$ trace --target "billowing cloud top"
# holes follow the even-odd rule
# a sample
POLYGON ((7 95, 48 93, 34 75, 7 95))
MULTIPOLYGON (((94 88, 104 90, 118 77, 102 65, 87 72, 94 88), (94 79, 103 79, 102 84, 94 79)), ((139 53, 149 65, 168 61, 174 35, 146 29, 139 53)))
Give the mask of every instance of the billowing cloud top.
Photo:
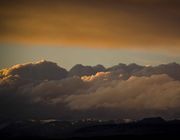
POLYGON ((70 119, 78 119, 88 117, 107 119, 128 118, 137 119, 149 116, 161 116, 167 118, 180 118, 180 113, 179 109, 180 105, 179 101, 180 99, 180 65, 175 63, 166 64, 153 67, 140 66, 136 64, 124 65, 126 64, 119 64, 109 68, 104 68, 101 64, 94 67, 90 66, 76 65, 69 71, 59 67, 55 63, 46 61, 40 61, 40 62, 17 65, 0 71, 0 118, 38 118, 43 119, 47 118, 70 119))
POLYGON ((13 75, 11 76, 17 75, 24 79, 42 80, 47 80, 45 79, 52 80, 61 79, 66 77, 67 75, 67 71, 65 69, 61 68, 54 63, 43 60, 40 61, 35 63, 21 64, 16 65, 8 69, 1 70, 0 72, 2 77, 5 77, 9 75, 13 75))

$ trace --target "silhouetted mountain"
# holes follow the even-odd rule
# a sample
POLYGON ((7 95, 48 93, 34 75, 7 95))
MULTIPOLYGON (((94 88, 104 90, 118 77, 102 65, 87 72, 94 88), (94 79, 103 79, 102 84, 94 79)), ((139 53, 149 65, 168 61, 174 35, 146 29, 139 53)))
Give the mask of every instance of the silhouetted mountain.
POLYGON ((138 123, 143 124, 161 124, 165 123, 165 120, 160 117, 157 117, 153 118, 145 118, 139 121, 138 122, 138 123))
POLYGON ((110 138, 113 137, 119 137, 125 135, 164 135, 162 136, 171 135, 179 135, 180 133, 180 121, 178 120, 166 121, 161 118, 156 117, 158 118, 146 118, 142 120, 136 122, 124 123, 116 123, 116 121, 83 120, 77 121, 57 121, 59 120, 49 121, 34 120, 28 121, 17 121, 5 122, 1 122, 0 127, 0 138, 58 138, 67 139, 78 138, 105 137, 105 136, 110 138))

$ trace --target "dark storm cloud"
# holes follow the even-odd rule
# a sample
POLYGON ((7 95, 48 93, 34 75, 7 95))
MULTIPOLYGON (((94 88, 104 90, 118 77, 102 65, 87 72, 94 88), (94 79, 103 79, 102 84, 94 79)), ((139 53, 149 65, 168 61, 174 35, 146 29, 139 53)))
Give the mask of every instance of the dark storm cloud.
MULTIPOLYGON (((62 68, 59 67, 54 63, 46 61, 39 61, 41 62, 23 64, 14 66, 8 69, 4 69, 0 71, 1 78, 0 79, 0 117, 5 118, 38 118, 42 119, 48 118, 71 119, 76 119, 86 117, 113 119, 114 118, 131 118, 136 119, 151 116, 159 115, 168 118, 175 118, 180 114, 179 110, 180 104, 179 102, 180 98, 180 79, 177 79, 168 73, 173 68, 178 71, 175 73, 178 77, 180 74, 179 70, 180 65, 172 63, 173 64, 162 65, 155 67, 145 67, 134 64, 128 65, 122 64, 106 69, 102 72, 98 72, 93 75, 76 76, 76 74, 62 78, 57 76, 57 79, 52 79, 52 71, 54 75, 60 75, 62 68), (41 74, 41 77, 35 76, 30 77, 26 76, 33 71, 35 75, 41 74), (167 112, 173 114, 168 116, 167 112), (146 69, 148 69, 155 69, 152 71, 146 69), (22 67, 24 72, 22 75, 22 67), (42 70, 38 68, 42 66, 42 70), (47 67, 48 72, 45 71, 47 67), (16 73, 13 72, 15 68, 16 73)), ((85 68, 81 66, 79 70, 85 68)))
POLYGON ((107 47, 111 48, 115 47, 122 48, 137 48, 150 49, 146 46, 151 46, 151 48, 158 49, 178 50, 180 34, 179 28, 180 20, 180 2, 176 0, 125 0, 91 0, 93 1, 85 0, 55 0, 51 1, 47 0, 34 0, 30 1, 20 0, 8 1, 2 0, 0 6, 0 41, 3 42, 30 43, 34 44, 39 43, 41 44, 46 43, 54 44, 79 45, 97 47, 107 47))
POLYGON ((9 76, 10 75, 17 75, 21 78, 24 79, 41 80, 47 80, 45 79, 52 80, 56 80, 64 78, 67 76, 67 71, 65 69, 58 66, 56 65, 58 64, 50 62, 43 60, 35 63, 19 64, 12 67, 8 69, 5 69, 0 71, 2 76, 5 77, 9 76))

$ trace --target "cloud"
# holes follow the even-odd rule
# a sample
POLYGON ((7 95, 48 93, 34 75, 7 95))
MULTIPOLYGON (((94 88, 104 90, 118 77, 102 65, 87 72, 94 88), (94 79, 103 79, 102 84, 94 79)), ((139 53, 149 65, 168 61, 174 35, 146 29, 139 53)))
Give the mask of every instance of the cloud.
POLYGON ((122 110, 135 110, 137 109, 142 111, 145 110, 169 110, 173 108, 179 108, 180 106, 179 100, 180 98, 180 83, 179 81, 175 81, 167 75, 163 74, 164 75, 155 75, 148 77, 137 77, 133 76, 131 77, 127 80, 123 80, 109 81, 107 85, 105 86, 99 85, 99 89, 98 87, 95 92, 87 94, 76 95, 72 95, 67 98, 68 103, 69 101, 69 106, 73 109, 80 109, 103 108, 116 108, 122 110))
POLYGON ((16 75, 17 75, 23 79, 40 80, 56 80, 64 78, 67 76, 67 71, 64 69, 56 65, 58 64, 51 62, 50 62, 44 60, 34 63, 20 64, 13 66, 12 67, 8 69, 4 69, 0 71, 0 73, 1 77, 5 77, 9 75, 15 76, 16 75))
POLYGON ((33 100, 36 102, 43 102, 41 101, 48 103, 55 104, 61 102, 63 102, 63 99, 68 96, 74 94, 72 95, 83 93, 83 91, 85 92, 87 85, 78 77, 72 77, 70 78, 66 78, 61 80, 57 80, 45 81, 38 84, 32 87, 33 86, 27 87, 21 87, 23 88, 19 90, 23 90, 22 93, 25 94, 31 94, 32 97, 33 95, 33 100))
POLYGON ((108 80, 109 77, 111 73, 109 72, 98 72, 94 75, 88 76, 82 76, 81 79, 86 82, 87 81, 88 82, 92 82, 96 80, 108 80))
POLYGON ((127 79, 131 76, 148 76, 160 74, 166 74, 176 80, 180 80, 180 65, 176 63, 163 64, 156 66, 142 66, 135 64, 131 64, 127 65, 123 64, 120 63, 120 64, 113 66, 109 68, 108 67, 106 71, 109 71, 113 73, 114 74, 123 74, 124 78, 127 79))
POLYGON ((173 78, 173 79, 180 80, 180 65, 176 63, 171 63, 167 64, 162 64, 158 66, 152 67, 144 67, 144 68, 139 70, 134 73, 134 75, 141 76, 148 76, 156 74, 166 74, 173 78))
MULTIPOLYGON (((105 119, 124 118, 129 118, 136 119, 149 116, 161 116, 167 118, 176 118, 180 116, 179 106, 180 107, 179 99, 180 101, 180 80, 173 75, 173 77, 170 72, 173 67, 177 71, 176 75, 179 76, 178 70, 180 65, 176 64, 170 64, 153 67, 146 67, 135 65, 136 64, 126 65, 121 64, 111 68, 103 69, 104 71, 91 75, 86 75, 82 76, 72 75, 68 77, 68 72, 66 71, 67 75, 63 78, 61 74, 62 68, 59 67, 54 63, 46 61, 39 61, 41 62, 18 65, 12 67, 1 71, 0 86, 0 118, 47 118, 70 119, 79 119, 85 117, 89 117, 105 119), (154 69, 146 75, 147 68, 154 69), (40 77, 36 75, 40 73, 40 77)), ((81 69, 79 69, 80 73, 81 69)))
POLYGON ((70 76, 74 76, 74 75, 78 76, 82 76, 87 75, 87 76, 96 74, 97 72, 101 72, 105 71, 105 70, 104 66, 100 65, 97 65, 93 67, 89 66, 84 66, 80 64, 76 64, 78 65, 73 66, 70 70, 68 75, 70 76))

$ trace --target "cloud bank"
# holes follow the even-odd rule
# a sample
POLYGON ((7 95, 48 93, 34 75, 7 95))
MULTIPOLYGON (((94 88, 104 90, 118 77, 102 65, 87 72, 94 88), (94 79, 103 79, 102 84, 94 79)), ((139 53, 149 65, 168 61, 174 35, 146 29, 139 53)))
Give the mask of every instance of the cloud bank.
POLYGON ((180 78, 179 80, 180 72, 180 64, 173 63, 151 67, 140 66, 136 64, 124 65, 126 64, 120 64, 109 68, 105 68, 100 65, 92 67, 88 66, 76 65, 76 70, 72 73, 73 70, 68 71, 56 65, 55 63, 46 61, 40 61, 40 62, 17 65, 0 71, 0 118, 41 118, 39 119, 50 118, 67 119, 94 118, 107 119, 128 118, 137 119, 150 116, 161 116, 167 118, 180 118, 180 113, 179 109, 180 105, 180 78), (82 75, 82 71, 89 69, 87 75, 82 75))
POLYGON ((120 80, 110 81, 105 84, 99 83, 98 87, 95 91, 88 94, 74 95, 69 96, 67 99, 71 108, 75 109, 79 109, 100 108, 102 107, 107 108, 117 108, 121 110, 137 110, 135 109, 142 110, 149 109, 149 110, 153 109, 158 110, 166 110, 178 107, 179 108, 180 106, 179 102, 180 96, 180 83, 179 81, 175 81, 167 75, 163 74, 164 75, 155 75, 148 77, 138 77, 132 76, 127 80, 120 80))

